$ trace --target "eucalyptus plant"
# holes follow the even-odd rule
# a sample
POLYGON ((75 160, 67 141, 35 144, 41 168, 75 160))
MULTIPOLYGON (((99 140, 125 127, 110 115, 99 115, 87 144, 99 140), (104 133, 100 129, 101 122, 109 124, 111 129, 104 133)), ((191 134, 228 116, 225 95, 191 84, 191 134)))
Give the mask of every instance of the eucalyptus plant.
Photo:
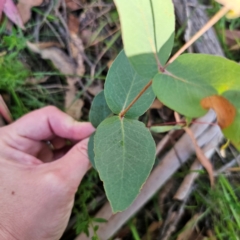
POLYGON ((155 160, 155 143, 149 130, 138 118, 147 111, 156 97, 165 105, 189 119, 203 116, 211 108, 215 110, 218 119, 218 123, 226 137, 240 150, 240 65, 223 57, 201 54, 180 54, 220 18, 231 10, 227 6, 223 7, 204 28, 171 58, 170 57, 174 42, 175 20, 173 4, 171 0, 115 0, 120 18, 124 48, 115 59, 107 75, 104 90, 95 97, 90 112, 90 120, 97 129, 95 134, 91 138, 89 142, 89 154, 92 163, 98 172, 104 184, 105 191, 114 212, 123 211, 133 202, 150 173, 155 160))

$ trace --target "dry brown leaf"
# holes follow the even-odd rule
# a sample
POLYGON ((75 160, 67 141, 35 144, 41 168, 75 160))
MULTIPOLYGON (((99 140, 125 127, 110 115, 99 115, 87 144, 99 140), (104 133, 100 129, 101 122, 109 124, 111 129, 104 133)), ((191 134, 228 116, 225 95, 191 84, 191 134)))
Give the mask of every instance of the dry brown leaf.
POLYGON ((197 157, 200 162, 206 170, 208 173, 210 181, 212 188, 214 185, 214 180, 213 167, 211 163, 207 157, 206 157, 201 149, 198 145, 193 133, 190 128, 186 127, 184 129, 187 134, 188 134, 192 141, 194 145, 197 157))
POLYGON ((80 25, 79 20, 75 15, 71 14, 69 14, 68 19, 68 28, 70 33, 73 33, 78 34, 79 30, 79 23, 80 25))
POLYGON ((78 120, 81 118, 82 114, 82 109, 84 105, 84 101, 82 99, 78 99, 76 100, 72 103, 75 97, 75 92, 68 91, 66 94, 66 99, 65 104, 69 106, 71 106, 66 109, 66 113, 75 119, 78 120))
POLYGON ((23 22, 24 23, 28 22, 31 17, 31 8, 34 7, 41 5, 43 2, 43 0, 19 0, 17 6, 18 10, 23 22))
POLYGON ((163 104, 156 98, 152 104, 150 108, 151 109, 161 109, 163 106, 163 104))
POLYGON ((236 110, 234 106, 225 98, 221 96, 216 95, 212 95, 214 96, 207 97, 201 100, 201 106, 205 109, 213 109, 217 115, 217 118, 218 124, 221 128, 222 129, 226 128, 232 124, 235 118, 236 114, 236 110))
POLYGON ((78 19, 71 14, 70 13, 68 21, 68 25, 70 33, 70 46, 71 52, 73 57, 76 62, 77 67, 76 70, 76 74, 82 76, 85 72, 84 60, 83 59, 84 47, 81 39, 78 35, 79 27, 79 23, 78 19))
POLYGON ((95 96, 104 89, 103 88, 100 84, 95 84, 91 86, 87 89, 89 93, 93 95, 94 96, 95 96))
POLYGON ((40 54, 43 59, 47 59, 51 60, 54 65, 58 70, 64 74, 69 75, 74 75, 75 73, 75 67, 73 61, 61 50, 55 47, 45 48, 44 49, 39 47, 39 44, 35 44, 30 42, 27 42, 27 45, 30 50, 36 53, 40 54))
POLYGON ((13 121, 12 118, 11 114, 4 100, 0 94, 0 115, 9 123, 11 123, 13 121))

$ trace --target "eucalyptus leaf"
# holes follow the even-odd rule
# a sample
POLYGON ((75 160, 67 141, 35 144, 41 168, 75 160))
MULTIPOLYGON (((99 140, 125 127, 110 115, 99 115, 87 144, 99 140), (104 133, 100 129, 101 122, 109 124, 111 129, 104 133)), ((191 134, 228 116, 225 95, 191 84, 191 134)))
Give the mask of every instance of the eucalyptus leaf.
MULTIPOLYGON (((113 113, 118 114, 122 111, 126 109, 133 100, 143 88, 149 83, 149 79, 141 76, 137 73, 131 65, 123 50, 122 50, 116 58, 108 72, 105 84, 105 96, 107 103, 109 107, 113 113)), ((129 118, 135 118, 141 116, 151 105, 155 98, 155 96, 151 87, 149 87, 146 91, 137 101, 130 109, 125 116, 129 118)))
POLYGON ((182 127, 178 125, 170 125, 166 126, 154 126, 149 129, 153 132, 160 133, 162 133, 167 132, 173 130, 178 130, 182 129, 182 127))
POLYGON ((92 103, 90 111, 89 116, 90 121, 95 128, 97 128, 100 123, 106 118, 114 114, 112 112, 109 108, 106 102, 104 94, 104 91, 102 91, 96 95, 92 103))
POLYGON ((120 17, 123 41, 126 54, 136 71, 141 75, 145 77, 152 78, 159 70, 159 65, 164 65, 171 52, 173 45, 175 26, 174 8, 171 0, 114 0, 120 17))
POLYGON ((231 91, 227 91, 223 93, 223 96, 230 101, 232 105, 236 108, 236 116, 234 122, 227 128, 223 129, 223 132, 226 138, 230 139, 236 147, 240 150, 240 91, 232 90, 231 91))
POLYGON ((94 140, 95 163, 101 179, 104 184, 105 191, 114 212, 123 211, 131 204, 138 194, 142 186, 148 177, 154 163, 155 157, 155 143, 148 129, 144 125, 144 124, 136 120, 124 118, 120 119, 117 115, 106 119, 98 126, 94 140))

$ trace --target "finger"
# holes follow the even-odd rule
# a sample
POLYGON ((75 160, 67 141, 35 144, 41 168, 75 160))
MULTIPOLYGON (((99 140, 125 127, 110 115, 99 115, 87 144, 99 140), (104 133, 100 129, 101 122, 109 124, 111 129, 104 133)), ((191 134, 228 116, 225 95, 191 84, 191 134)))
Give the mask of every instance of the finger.
POLYGON ((91 165, 88 158, 87 148, 88 144, 88 139, 85 139, 79 143, 74 146, 67 154, 58 160, 54 162, 50 163, 55 165, 54 168, 55 170, 57 165, 57 167, 59 176, 64 179, 65 179, 68 184, 70 184, 70 187, 74 189, 74 191, 76 191, 79 185, 81 180, 85 174, 89 169, 91 165))
POLYGON ((30 165, 38 165, 43 163, 38 159, 35 157, 18 150, 13 149, 8 147, 6 147, 2 153, 1 151, 1 157, 2 159, 6 159, 8 161, 14 162, 30 165))
POLYGON ((27 138, 38 141, 42 140, 46 140, 54 138, 56 136, 63 138, 69 139, 80 140, 85 138, 89 136, 94 131, 94 127, 89 123, 81 123, 76 121, 72 118, 55 107, 49 106, 32 112, 26 115, 9 126, 13 129, 16 134, 22 137, 27 138))

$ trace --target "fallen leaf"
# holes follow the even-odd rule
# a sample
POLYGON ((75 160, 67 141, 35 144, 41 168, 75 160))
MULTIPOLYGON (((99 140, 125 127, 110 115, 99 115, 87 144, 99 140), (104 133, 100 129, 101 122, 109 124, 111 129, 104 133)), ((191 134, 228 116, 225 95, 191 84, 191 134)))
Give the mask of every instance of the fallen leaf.
POLYGON ((24 27, 22 19, 19 12, 17 8, 12 0, 5 0, 5 5, 4 3, 3 11, 8 18, 14 23, 21 28, 24 29, 24 27))
POLYGON ((20 15, 23 22, 24 23, 28 22, 30 20, 31 16, 31 8, 33 7, 40 6, 43 2, 43 0, 19 0, 17 5, 17 9, 18 9, 20 15))
POLYGON ((43 59, 49 59, 58 70, 62 73, 68 75, 74 75, 76 70, 75 67, 74 63, 71 58, 66 55, 63 51, 55 47, 46 48, 42 48, 41 45, 32 43, 31 42, 27 42, 27 45, 30 50, 36 53, 40 54, 43 59))
POLYGON ((214 185, 214 179, 213 168, 211 163, 207 157, 205 155, 202 150, 198 145, 193 133, 190 128, 186 127, 184 129, 187 134, 188 134, 192 141, 194 145, 196 153, 196 155, 198 159, 202 165, 206 170, 208 173, 210 181, 212 188, 214 185))
POLYGON ((222 129, 226 128, 232 124, 235 118, 236 114, 236 110, 234 106, 225 98, 221 96, 216 95, 212 95, 214 96, 207 97, 203 99, 202 98, 201 105, 204 109, 213 109, 217 115, 217 118, 218 124, 221 128, 222 129))
POLYGON ((84 105, 84 101, 82 99, 78 99, 74 101, 75 95, 75 91, 68 91, 66 92, 65 101, 65 105, 70 106, 66 109, 66 113, 75 119, 78 120, 81 118, 82 114, 82 109, 84 105))
MULTIPOLYGON (((64 52, 60 49, 56 47, 52 47, 49 43, 34 44, 29 42, 27 42, 28 47, 34 52, 39 53, 43 59, 47 59, 51 60, 54 65, 58 70, 64 74, 69 75, 74 75, 83 76, 85 72, 84 60, 83 57, 84 51, 84 47, 81 39, 78 34, 79 28, 79 21, 74 15, 70 14, 68 20, 68 25, 70 37, 69 45, 71 53, 71 58, 64 52)), ((78 120, 81 116, 81 110, 83 105, 83 101, 81 99, 75 100, 77 90, 75 84, 79 81, 79 77, 67 77, 68 89, 65 96, 65 106, 66 112, 74 118, 78 120)))
POLYGON ((70 13, 68 20, 68 24, 70 35, 70 47, 72 55, 76 63, 77 68, 76 69, 76 74, 82 76, 85 72, 84 60, 83 59, 84 47, 81 39, 78 34, 79 30, 79 23, 78 19, 71 14, 70 13))
POLYGON ((11 123, 13 121, 12 118, 11 114, 4 100, 0 94, 0 115, 9 123, 11 123))
POLYGON ((103 88, 100 84, 95 84, 91 86, 86 90, 92 95, 95 96, 104 89, 103 88))

